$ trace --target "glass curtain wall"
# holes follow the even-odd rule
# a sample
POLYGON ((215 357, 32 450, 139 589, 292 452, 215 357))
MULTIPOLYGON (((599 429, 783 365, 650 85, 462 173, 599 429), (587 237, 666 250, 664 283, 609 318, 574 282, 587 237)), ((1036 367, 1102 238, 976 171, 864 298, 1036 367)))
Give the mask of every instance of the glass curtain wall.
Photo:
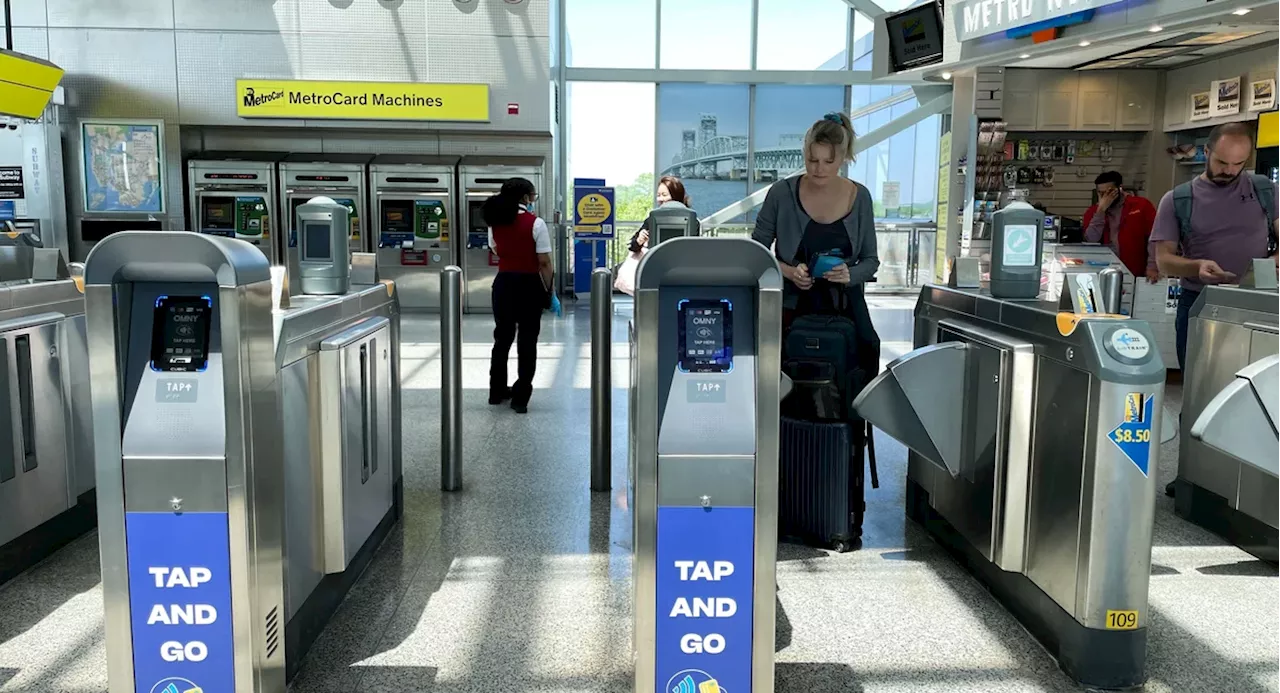
MULTIPOLYGON (((626 242, 653 205, 657 181, 663 175, 680 175, 700 217, 704 218, 803 167, 802 146, 804 131, 825 113, 838 110, 856 113, 854 131, 861 136, 918 107, 914 97, 878 108, 868 108, 911 88, 876 84, 805 84, 803 75, 871 69, 874 22, 841 0, 757 0, 754 19, 751 0, 565 0, 566 64, 573 69, 567 87, 563 131, 567 144, 567 187, 574 178, 603 178, 617 190, 617 234, 610 260, 615 264, 624 258, 626 242), (733 83, 663 81, 679 70, 730 71, 733 83), (788 71, 801 76, 795 79, 774 75, 753 79, 755 70, 788 71), (617 81, 605 81, 621 71, 629 71, 617 81), (594 73, 575 82, 572 74, 594 73)), ((878 221, 887 224, 928 222, 935 217, 940 116, 931 116, 860 153, 847 174, 870 190, 878 221)), ((752 210, 706 231, 718 234, 749 233, 756 212, 752 210)), ((921 0, 877 0, 888 13, 905 8, 921 0)))

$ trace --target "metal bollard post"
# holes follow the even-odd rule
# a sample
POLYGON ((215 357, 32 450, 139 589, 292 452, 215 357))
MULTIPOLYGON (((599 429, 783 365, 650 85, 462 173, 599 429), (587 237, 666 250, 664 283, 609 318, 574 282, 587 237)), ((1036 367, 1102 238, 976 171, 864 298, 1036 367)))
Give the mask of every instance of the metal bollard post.
POLYGON ((441 487, 443 491, 459 491, 462 486, 462 344, 461 326, 462 306, 462 269, 452 265, 445 268, 441 275, 441 341, 442 363, 441 398, 442 424, 441 449, 441 487))
POLYGON ((596 268, 591 275, 591 421, 590 452, 590 483, 592 491, 609 491, 611 487, 611 434, 612 420, 611 411, 612 395, 611 362, 612 292, 613 285, 612 272, 606 268, 596 268))
MULTIPOLYGON (((1098 274, 1099 288, 1103 304, 1102 311, 1109 314, 1119 314, 1121 310, 1121 301, 1123 276, 1120 270, 1114 267, 1107 267, 1098 274)), ((1134 281, 1141 281, 1142 277, 1136 277, 1134 281)))

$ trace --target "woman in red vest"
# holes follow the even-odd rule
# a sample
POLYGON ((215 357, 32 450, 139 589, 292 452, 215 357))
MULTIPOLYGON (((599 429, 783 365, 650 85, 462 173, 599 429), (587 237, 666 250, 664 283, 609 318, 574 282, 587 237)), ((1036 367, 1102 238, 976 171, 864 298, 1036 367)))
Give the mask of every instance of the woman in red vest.
POLYGON ((495 322, 494 343, 491 359, 489 401, 494 406, 510 399, 512 410, 525 414, 532 392, 532 382, 536 368, 536 349, 542 311, 548 308, 553 276, 550 234, 546 223, 531 212, 538 195, 532 183, 525 178, 511 178, 504 183, 500 192, 485 202, 482 213, 488 226, 489 246, 500 262, 492 288, 492 305, 495 322), (516 383, 507 385, 507 360, 513 341, 517 347, 518 370, 516 383))

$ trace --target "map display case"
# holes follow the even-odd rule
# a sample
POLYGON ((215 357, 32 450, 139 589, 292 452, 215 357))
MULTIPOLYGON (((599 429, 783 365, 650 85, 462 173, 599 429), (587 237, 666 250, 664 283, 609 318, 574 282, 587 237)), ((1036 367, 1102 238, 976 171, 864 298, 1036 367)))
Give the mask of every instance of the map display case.
POLYGON ((83 195, 83 211, 87 214, 165 214, 164 135, 164 122, 159 120, 84 119, 79 122, 83 195))

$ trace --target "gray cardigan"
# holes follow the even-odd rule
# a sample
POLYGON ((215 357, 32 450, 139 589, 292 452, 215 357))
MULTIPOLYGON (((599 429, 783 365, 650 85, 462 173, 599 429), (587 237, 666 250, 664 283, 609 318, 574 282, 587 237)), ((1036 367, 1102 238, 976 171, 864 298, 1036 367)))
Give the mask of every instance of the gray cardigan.
MULTIPOLYGON (((799 247, 802 236, 811 219, 799 204, 797 194, 800 177, 796 176, 775 183, 769 191, 758 213, 752 238, 766 247, 774 246, 776 257, 782 262, 791 264, 799 247)), ((855 257, 849 259, 850 269, 850 285, 862 284, 873 278, 879 267, 872 200, 868 189, 855 181, 857 192, 852 212, 843 220, 855 257)))

